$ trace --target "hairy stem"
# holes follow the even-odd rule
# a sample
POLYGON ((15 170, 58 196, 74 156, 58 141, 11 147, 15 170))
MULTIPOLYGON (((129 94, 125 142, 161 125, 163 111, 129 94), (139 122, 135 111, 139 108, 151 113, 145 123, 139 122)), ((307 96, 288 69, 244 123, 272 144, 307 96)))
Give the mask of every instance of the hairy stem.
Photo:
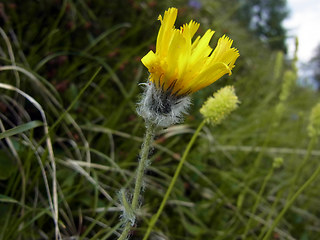
MULTIPOLYGON (((146 132, 140 153, 140 159, 137 170, 136 175, 135 187, 134 189, 133 198, 131 204, 132 211, 136 214, 136 210, 137 210, 142 187, 144 173, 147 166, 148 157, 150 149, 150 147, 152 143, 154 135, 155 127, 153 124, 147 122, 146 125, 146 132)), ((124 229, 121 235, 118 239, 119 240, 123 240, 127 239, 127 237, 130 231, 132 226, 132 222, 131 221, 127 221, 124 229)))
POLYGON ((161 214, 172 190, 176 182, 181 170, 184 163, 187 157, 189 152, 205 123, 205 121, 203 121, 198 127, 196 131, 193 135, 189 143, 188 144, 186 149, 181 159, 173 177, 168 188, 159 208, 157 212, 152 218, 150 222, 146 233, 143 239, 143 240, 147 240, 150 234, 153 227, 157 221, 161 214))

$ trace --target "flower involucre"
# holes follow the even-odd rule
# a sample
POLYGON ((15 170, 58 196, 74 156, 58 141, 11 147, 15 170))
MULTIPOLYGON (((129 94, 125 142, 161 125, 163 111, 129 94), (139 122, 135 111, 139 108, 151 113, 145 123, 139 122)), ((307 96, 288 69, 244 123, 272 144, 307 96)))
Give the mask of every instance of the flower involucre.
POLYGON ((231 48, 232 40, 225 36, 220 38, 216 47, 214 50, 208 45, 214 33, 210 28, 202 37, 198 36, 192 43, 192 39, 200 25, 192 20, 178 29, 174 27, 178 11, 176 8, 169 8, 164 14, 164 18, 160 15, 158 19, 161 23, 156 45, 156 52, 150 51, 143 57, 141 61, 148 69, 150 73, 149 81, 146 85, 144 96, 139 104, 138 113, 147 120, 161 126, 168 126, 180 121, 182 113, 185 113, 190 103, 189 95, 203 88, 208 86, 226 74, 231 75, 231 71, 234 67, 234 63, 239 56, 239 51, 235 48, 231 48))
POLYGON ((156 86, 164 91, 170 91, 171 94, 178 96, 193 93, 213 83, 227 73, 231 76, 231 71, 234 67, 234 64, 239 55, 238 50, 231 47, 233 41, 225 36, 221 37, 218 42, 217 46, 213 52, 209 44, 214 32, 209 29, 202 37, 198 36, 193 43, 192 39, 201 24, 191 20, 188 24, 184 24, 179 30, 174 27, 178 11, 176 8, 169 8, 164 14, 164 18, 160 15, 158 18, 161 22, 161 26, 158 34, 156 46, 156 54, 152 50, 140 60, 148 69, 150 73, 150 79, 156 86))

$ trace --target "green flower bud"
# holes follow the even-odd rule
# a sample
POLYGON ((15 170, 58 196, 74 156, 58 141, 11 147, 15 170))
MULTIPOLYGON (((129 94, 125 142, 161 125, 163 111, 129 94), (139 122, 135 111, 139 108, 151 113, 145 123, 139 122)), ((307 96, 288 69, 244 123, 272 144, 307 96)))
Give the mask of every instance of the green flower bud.
POLYGON ((279 97, 281 101, 284 101, 288 99, 290 92, 296 80, 296 74, 292 71, 286 71, 284 74, 284 78, 282 86, 282 89, 279 97))
POLYGON ((274 167, 272 168, 280 168, 283 164, 283 158, 281 157, 277 157, 275 158, 274 158, 272 166, 274 167))
POLYGON ((320 103, 318 103, 318 104, 314 106, 311 112, 310 117, 308 128, 308 133, 310 137, 313 137, 320 136, 320 103))
POLYGON ((235 93, 234 87, 232 86, 226 86, 215 93, 214 92, 213 97, 209 97, 205 103, 203 105, 200 110, 200 112, 208 122, 214 124, 218 124, 222 122, 230 113, 238 107, 239 100, 235 93))
POLYGON ((274 70, 273 71, 274 75, 274 79, 277 80, 280 76, 282 71, 283 65, 283 52, 279 51, 277 54, 275 62, 274 70))

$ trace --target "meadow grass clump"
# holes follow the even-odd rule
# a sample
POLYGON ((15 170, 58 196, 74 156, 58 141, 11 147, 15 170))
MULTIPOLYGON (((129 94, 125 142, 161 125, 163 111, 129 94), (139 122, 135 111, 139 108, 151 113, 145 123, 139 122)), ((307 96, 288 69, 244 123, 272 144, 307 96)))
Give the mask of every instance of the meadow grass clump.
MULTIPOLYGON (((200 36, 205 35, 205 30, 212 28, 216 31, 210 44, 215 49, 219 36, 228 35, 241 54, 231 75, 216 82, 210 87, 194 93, 186 115, 183 122, 175 121, 175 125, 157 129, 150 135, 154 139, 150 144, 149 164, 146 169, 136 212, 130 207, 133 198, 131 190, 135 183, 140 148, 144 141, 145 121, 136 114, 137 103, 146 87, 138 84, 146 82, 148 74, 140 59, 151 50, 156 54, 157 30, 154 26, 158 16, 171 6, 167 1, 97 1, 50 0, 46 1, 3 1, 0 6, 0 239, 118 239, 122 234, 126 219, 130 219, 130 239, 320 239, 319 178, 318 113, 319 93, 310 87, 300 85, 295 64, 298 58, 291 59, 280 49, 273 48, 247 28, 236 3, 227 4, 223 1, 176 1, 179 17, 176 24, 177 28, 191 19, 197 19, 201 25, 198 31, 200 36), (206 124, 199 110, 211 94, 232 83, 241 105, 218 125, 206 124)), ((170 108, 154 107, 148 110, 164 113, 170 108)))

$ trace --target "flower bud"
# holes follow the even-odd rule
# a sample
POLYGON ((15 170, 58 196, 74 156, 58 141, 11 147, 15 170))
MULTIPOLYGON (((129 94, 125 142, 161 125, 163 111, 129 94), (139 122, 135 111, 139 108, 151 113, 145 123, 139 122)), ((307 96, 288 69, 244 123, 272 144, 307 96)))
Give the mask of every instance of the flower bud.
POLYGON ((239 100, 235 93, 234 87, 232 86, 226 86, 215 93, 214 92, 213 97, 209 97, 205 103, 203 105, 200 110, 200 112, 204 117, 207 121, 213 124, 218 124, 222 122, 230 113, 238 107, 239 100))
POLYGON ((310 117, 308 128, 308 133, 310 137, 315 137, 320 135, 320 103, 319 103, 315 106, 314 106, 311 112, 310 117))
POLYGON ((292 71, 286 71, 284 74, 284 78, 280 95, 279 97, 281 101, 284 101, 288 99, 290 92, 296 80, 296 74, 292 71))
POLYGON ((282 157, 278 157, 274 158, 272 166, 274 167, 272 168, 276 168, 276 169, 281 167, 283 165, 283 161, 284 161, 282 157))

